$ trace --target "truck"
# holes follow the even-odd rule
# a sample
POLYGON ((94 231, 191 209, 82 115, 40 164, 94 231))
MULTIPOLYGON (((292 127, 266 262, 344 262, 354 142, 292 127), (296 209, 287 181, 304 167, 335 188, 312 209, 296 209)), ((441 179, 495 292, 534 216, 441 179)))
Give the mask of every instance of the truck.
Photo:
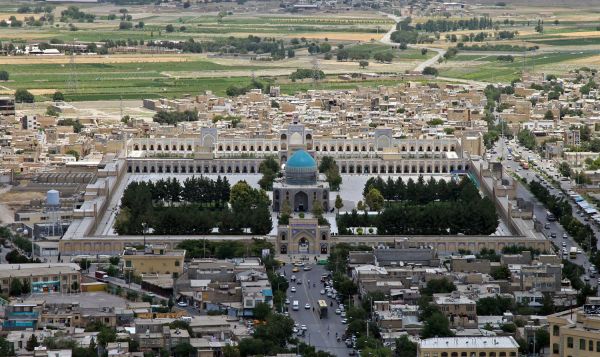
POLYGON ((294 300, 292 305, 292 309, 295 311, 298 311, 299 309, 299 302, 298 300, 294 300))
POLYGON ((105 271, 102 271, 98 270, 96 271, 95 272, 95 278, 99 281, 105 282, 108 278, 109 277, 105 271))

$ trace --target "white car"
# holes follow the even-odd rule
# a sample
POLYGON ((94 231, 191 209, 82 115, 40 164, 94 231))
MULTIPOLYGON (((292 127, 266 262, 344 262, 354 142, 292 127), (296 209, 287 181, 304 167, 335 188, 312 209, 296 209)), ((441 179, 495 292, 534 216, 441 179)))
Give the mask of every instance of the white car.
POLYGON ((290 303, 290 302, 289 298, 286 298, 285 303, 287 305, 291 304, 290 303))
POLYGON ((342 311, 340 315, 341 315, 341 317, 345 318, 346 316, 346 312, 344 311, 342 311))
POLYGON ((347 324, 348 322, 349 321, 345 318, 344 317, 341 321, 342 324, 347 324))
POLYGON ((310 309, 311 307, 312 306, 308 303, 305 304, 305 309, 310 309))
POLYGON ((301 324, 301 329, 303 330, 307 330, 307 326, 303 324, 302 326, 301 324))
POLYGON ((296 292, 296 288, 292 286, 290 290, 292 293, 296 292))
POLYGON ((340 309, 336 309, 335 312, 335 314, 340 315, 341 314, 341 310, 340 309))
POLYGON ((325 290, 321 289, 323 290, 320 290, 320 294, 323 295, 325 294, 325 290))
POLYGON ((176 304, 180 307, 187 307, 188 305, 185 301, 181 301, 176 304))

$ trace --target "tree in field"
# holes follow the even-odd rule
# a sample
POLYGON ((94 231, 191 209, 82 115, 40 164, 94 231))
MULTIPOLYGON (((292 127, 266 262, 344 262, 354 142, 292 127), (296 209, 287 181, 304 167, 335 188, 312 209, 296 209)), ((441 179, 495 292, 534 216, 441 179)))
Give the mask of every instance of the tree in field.
POLYGON ((438 71, 436 68, 428 66, 423 69, 422 74, 425 75, 437 76, 439 72, 438 71))
POLYGON ((359 60, 359 67, 363 69, 367 67, 369 64, 369 62, 365 60, 361 60, 360 62, 359 60))
POLYGON ((34 96, 30 92, 25 89, 17 89, 15 92, 15 101, 21 103, 33 103, 34 101, 34 96))
POLYGON ((56 91, 53 95, 52 100, 56 102, 60 101, 64 101, 65 99, 63 93, 59 91, 56 91))

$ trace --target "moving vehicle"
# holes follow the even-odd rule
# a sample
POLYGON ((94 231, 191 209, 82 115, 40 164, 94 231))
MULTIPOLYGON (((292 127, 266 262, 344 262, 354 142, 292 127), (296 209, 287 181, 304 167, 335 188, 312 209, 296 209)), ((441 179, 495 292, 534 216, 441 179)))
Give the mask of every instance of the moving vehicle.
POLYGON ((577 248, 575 247, 571 247, 569 251, 569 258, 572 259, 576 259, 577 257, 577 248))
POLYGON ((294 300, 292 305, 292 309, 295 311, 298 311, 299 309, 299 302, 298 300, 294 300))
POLYGON ((188 305, 185 301, 181 301, 176 304, 180 307, 187 307, 188 305))
POLYGON ((98 270, 96 271, 95 272, 95 278, 99 281, 105 282, 109 277, 106 272, 98 270))
POLYGON ((299 268, 298 267, 294 267, 292 270, 292 272, 293 272, 296 273, 294 272, 299 272, 299 268))
POLYGON ((308 310, 309 308, 310 310, 311 306, 309 303, 306 303, 304 307, 304 308, 308 310))
POLYGON ((290 290, 291 290, 292 293, 296 292, 296 287, 294 287, 292 286, 290 290))
POLYGON ((303 270, 306 271, 310 271, 312 269, 309 265, 305 265, 307 266, 304 266, 303 270))
POLYGON ((328 305, 326 301, 324 300, 318 300, 319 312, 320 319, 321 318, 327 317, 328 311, 328 305))
POLYGON ((551 212, 547 211, 546 213, 546 217, 547 221, 551 222, 556 221, 556 217, 551 212))

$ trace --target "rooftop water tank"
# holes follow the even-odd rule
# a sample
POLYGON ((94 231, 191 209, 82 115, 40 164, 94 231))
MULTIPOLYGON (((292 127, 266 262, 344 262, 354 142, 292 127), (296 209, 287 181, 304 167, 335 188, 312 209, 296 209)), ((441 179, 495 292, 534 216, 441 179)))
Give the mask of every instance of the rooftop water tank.
POLYGON ((47 205, 52 206, 59 206, 60 204, 60 196, 59 191, 55 190, 48 190, 47 193, 46 201, 47 205))

